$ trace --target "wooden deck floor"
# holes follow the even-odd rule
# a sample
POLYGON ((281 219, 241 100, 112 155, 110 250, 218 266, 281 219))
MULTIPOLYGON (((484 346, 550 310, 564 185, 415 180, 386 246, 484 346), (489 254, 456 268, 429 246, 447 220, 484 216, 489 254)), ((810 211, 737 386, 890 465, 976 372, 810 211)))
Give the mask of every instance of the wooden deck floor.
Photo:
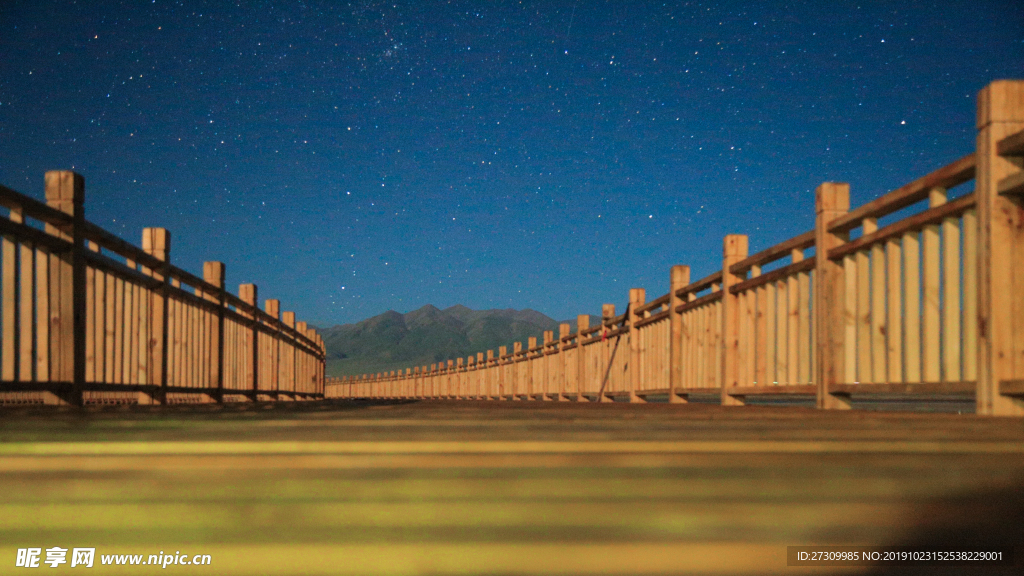
MULTIPOLYGON (((1012 544, 1024 557, 1024 421, 946 414, 864 412, 825 413, 803 408, 499 402, 424 402, 399 404, 326 402, 282 405, 97 410, 84 413, 2 409, 0 419, 0 573, 22 573, 13 564, 17 547, 97 547, 96 574, 153 573, 154 566, 99 566, 101 554, 210 553, 213 566, 172 566, 174 573, 243 574, 786 574, 816 571, 786 566, 786 545, 1012 544)), ((1016 569, 985 569, 984 574, 1019 573, 1016 569)))

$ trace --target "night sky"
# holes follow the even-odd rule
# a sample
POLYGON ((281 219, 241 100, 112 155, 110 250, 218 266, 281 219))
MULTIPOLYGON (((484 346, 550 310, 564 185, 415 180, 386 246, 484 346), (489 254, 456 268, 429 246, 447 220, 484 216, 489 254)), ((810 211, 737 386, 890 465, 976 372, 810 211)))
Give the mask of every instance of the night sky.
POLYGON ((666 292, 670 265, 691 264, 695 279, 720 267, 722 235, 749 233, 752 253, 813 227, 813 187, 826 180, 850 181, 855 206, 973 151, 975 93, 994 78, 1024 77, 1024 3, 985 1, 938 3, 806 2, 777 10, 754 3, 608 2, 174 2, 162 0, 115 3, 0 0, 0 183, 41 199, 44 170, 72 168, 86 176, 86 218, 138 244, 143 226, 162 226, 172 230, 172 262, 197 274, 204 260, 226 261, 230 288, 249 281, 304 319, 319 325, 352 322, 386 311, 461 304, 474 308, 533 308, 558 319, 599 312, 603 301, 625 305, 629 287, 645 287, 650 299, 666 292))

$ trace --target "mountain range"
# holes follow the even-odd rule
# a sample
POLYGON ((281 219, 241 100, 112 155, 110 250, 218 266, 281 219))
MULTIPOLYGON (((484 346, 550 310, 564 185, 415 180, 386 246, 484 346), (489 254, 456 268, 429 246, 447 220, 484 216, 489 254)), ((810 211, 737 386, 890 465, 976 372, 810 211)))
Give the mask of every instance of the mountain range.
MULTIPOLYGON (((500 346, 508 346, 510 351, 514 342, 519 341, 526 345, 529 337, 534 336, 541 342, 545 330, 558 331, 559 322, 535 310, 494 309, 477 311, 461 305, 457 305, 441 310, 431 304, 407 313, 389 311, 357 323, 318 329, 324 338, 327 354, 327 375, 332 376, 355 375, 427 365, 490 350, 497 352, 500 346)), ((576 319, 567 321, 575 332, 576 319)))

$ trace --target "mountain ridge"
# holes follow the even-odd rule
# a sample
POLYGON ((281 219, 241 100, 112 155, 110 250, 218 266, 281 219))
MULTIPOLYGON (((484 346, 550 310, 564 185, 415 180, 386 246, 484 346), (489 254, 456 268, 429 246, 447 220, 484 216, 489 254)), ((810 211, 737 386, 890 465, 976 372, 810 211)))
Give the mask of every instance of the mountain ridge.
MULTIPOLYGON (((327 355, 327 375, 342 376, 381 372, 431 364, 490 350, 497 352, 500 346, 512 347, 513 342, 519 341, 525 344, 532 335, 542 341, 544 330, 558 331, 560 322, 529 308, 521 310, 505 309, 473 310, 459 303, 443 310, 429 304, 405 313, 391 310, 356 323, 339 325, 319 329, 324 339, 327 355)), ((568 322, 574 332, 577 323, 573 320, 568 322)))

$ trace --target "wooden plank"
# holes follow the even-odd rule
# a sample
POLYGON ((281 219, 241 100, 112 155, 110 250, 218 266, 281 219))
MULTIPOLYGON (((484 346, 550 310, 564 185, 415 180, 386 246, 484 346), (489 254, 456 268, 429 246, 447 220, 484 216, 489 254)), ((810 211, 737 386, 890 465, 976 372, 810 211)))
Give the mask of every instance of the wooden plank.
POLYGON ((8 382, 16 380, 18 342, 17 337, 20 333, 18 326, 18 295, 17 256, 18 252, 15 238, 6 235, 1 238, 0 260, 2 260, 2 300, 0 304, 2 308, 2 331, 0 355, 2 359, 0 371, 0 378, 8 382))
POLYGON ((1024 397, 1024 380, 1004 380, 1000 382, 999 391, 1002 396, 1024 397))
POLYGON ((637 314, 642 314, 646 312, 652 311, 669 303, 670 298, 670 294, 665 294, 663 296, 639 306, 636 311, 637 314))
POLYGON ((86 271, 87 275, 86 288, 87 286, 86 303, 86 324, 87 328, 86 341, 86 362, 85 377, 87 382, 96 382, 96 342, 94 330, 96 322, 96 296, 95 291, 97 270, 93 267, 88 267, 86 271))
POLYGON ((130 308, 126 308, 127 326, 126 366, 125 383, 139 383, 138 379, 139 369, 138 360, 139 338, 139 307, 138 302, 140 294, 140 287, 132 283, 126 283, 126 287, 129 292, 130 308))
POLYGON ((677 295, 683 297, 689 294, 699 292, 721 282, 722 276, 722 271, 716 271, 705 277, 692 283, 677 291, 677 295))
POLYGON ((782 258, 791 254, 793 250, 802 250, 815 246, 815 231, 811 230, 768 248, 748 257, 733 265, 729 270, 734 274, 741 275, 755 266, 761 266, 782 258))
MULTIPOLYGON (((798 384, 799 360, 799 285, 796 276, 791 276, 786 279, 787 293, 787 349, 787 376, 786 380, 789 385, 798 384)), ((804 258, 801 251, 794 251, 794 261, 804 258)))
MULTIPOLYGON (((682 377, 683 387, 689 389, 697 386, 695 374, 696 340, 696 334, 694 312, 692 311, 685 313, 679 313, 682 330, 683 344, 682 342, 683 365, 682 369, 683 375, 682 377)), ((673 310, 679 310, 677 305, 673 310)), ((694 295, 687 296, 692 299, 694 295)))
POLYGON ((72 216, 68 213, 2 185, 0 185, 0 205, 17 212, 21 213, 23 217, 30 217, 44 222, 51 225, 71 227, 73 221, 72 216))
MULTIPOLYGON (((941 281, 940 250, 940 227, 934 223, 922 228, 923 255, 922 260, 923 284, 922 349, 922 376, 925 381, 941 381, 941 281)), ((929 200, 933 207, 946 202, 946 190, 936 187, 930 192, 929 200)))
POLYGON ((1004 137, 997 142, 995 147, 997 156, 1012 156, 1019 157, 1024 156, 1024 129, 1004 137))
POLYGON ((828 230, 833 233, 848 231, 858 226, 861 221, 867 218, 879 218, 927 198, 930 190, 937 187, 951 188, 974 179, 975 170, 975 154, 971 153, 929 174, 861 206, 841 217, 835 219, 828 224, 828 230))
POLYGON ((797 284, 799 293, 798 308, 798 334, 797 344, 799 352, 798 357, 798 383, 802 384, 813 382, 811 361, 812 355, 811 341, 812 329, 811 323, 810 280, 809 273, 804 272, 797 275, 797 284))
POLYGON ((1017 198, 1018 200, 1024 196, 1024 172, 1016 172, 1001 179, 997 188, 997 193, 1001 196, 1009 198, 1017 198))
POLYGON ((788 282, 785 278, 775 282, 777 299, 776 314, 776 330, 777 334, 776 351, 776 381, 780 384, 792 384, 789 380, 789 369, 788 365, 789 355, 788 351, 789 337, 788 333, 789 325, 788 321, 790 300, 788 293, 788 282))
POLYGON ((904 315, 904 356, 905 382, 922 382, 921 363, 921 316, 920 295, 921 291, 920 274, 920 244, 919 233, 915 231, 909 231, 904 234, 902 241, 903 267, 904 277, 904 302, 905 306, 904 315))
POLYGON ((791 394, 814 395, 817 391, 817 386, 813 384, 800 384, 796 385, 780 385, 758 386, 743 386, 730 389, 729 393, 743 396, 750 395, 786 395, 791 394))
POLYGON ((942 338, 943 380, 961 381, 961 283, 960 222, 958 218, 946 218, 942 224, 942 256, 943 260, 942 273, 943 277, 942 338))
POLYGON ((669 317, 669 311, 665 310, 647 317, 637 321, 635 327, 639 328, 650 325, 650 324, 654 324, 669 317))
POLYGON ((145 287, 139 286, 139 298, 138 303, 139 307, 138 318, 139 323, 137 356, 137 381, 141 384, 152 384, 149 361, 149 347, 151 332, 151 319, 149 306, 151 299, 151 291, 145 287))
POLYGON ((114 338, 113 379, 111 383, 121 384, 125 383, 123 379, 124 365, 124 334, 125 330, 124 317, 124 308, 125 282, 119 278, 114 278, 114 338))
POLYGON ((837 384, 835 390, 850 394, 919 394, 923 395, 940 394, 969 394, 975 391, 975 382, 949 381, 937 382, 877 383, 860 384, 856 383, 837 384))
POLYGON ((33 381, 35 364, 35 343, 34 339, 35 323, 35 249, 30 243, 22 242, 20 246, 19 263, 19 327, 20 331, 19 340, 19 362, 18 377, 20 381, 33 381))
MULTIPOLYGON (((714 312, 712 322, 712 338, 711 343, 714 354, 709 356, 712 361, 712 366, 710 370, 712 377, 709 381, 714 387, 724 388, 724 374, 720 367, 725 363, 725 340, 722 328, 725 316, 724 306, 721 299, 711 306, 714 312)), ((730 399, 732 402, 736 399, 730 399)))
POLYGON ((842 352, 844 371, 842 381, 851 382, 858 381, 858 313, 857 309, 858 297, 858 270, 856 254, 850 254, 843 258, 844 302, 843 325, 844 329, 843 348, 842 352))
POLYGON ((788 265, 751 278, 732 286, 729 290, 734 294, 761 286, 778 280, 787 278, 802 272, 807 272, 815 269, 815 260, 811 259, 807 259, 792 263, 788 265))
MULTIPOLYGON (((756 298, 756 305, 754 335, 755 353, 754 380, 756 385, 763 386, 771 384, 767 376, 767 349, 769 345, 774 349, 774 343, 769 343, 768 321, 767 314, 769 285, 755 288, 756 298)), ((775 334, 770 334, 772 339, 775 334)), ((755 268, 759 275, 759 270, 755 268)))
POLYGON ((49 279, 50 261, 51 255, 46 247, 37 247, 35 260, 36 270, 36 288, 35 292, 36 310, 35 322, 36 328, 36 381, 45 382, 50 380, 50 352, 49 321, 50 317, 49 304, 50 284, 49 279))
POLYGON ((628 372, 625 384, 628 386, 630 403, 635 404, 644 400, 635 394, 641 386, 641 376, 640 365, 643 354, 643 346, 640 336, 640 330, 635 324, 643 319, 643 314, 636 312, 646 299, 647 293, 643 288, 630 288, 630 304, 627 311, 629 332, 629 357, 626 368, 628 372))
POLYGON ((695 387, 707 387, 708 380, 705 376, 706 369, 708 365, 708 358, 712 356, 713 352, 707 344, 707 333, 706 326, 708 317, 710 313, 711 303, 707 306, 694 309, 696 336, 694 361, 695 369, 694 379, 695 383, 695 387))
POLYGON ((886 337, 888 329, 886 314, 886 265, 885 248, 883 244, 877 243, 870 248, 871 268, 871 337, 872 363, 871 378, 873 382, 887 382, 887 346, 886 337))
POLYGON ((1024 267, 1018 264, 1024 261, 1024 213, 1019 200, 999 194, 999 184, 1003 179, 1021 171, 1021 160, 1002 157, 998 153, 1000 142, 1024 130, 1024 80, 999 80, 988 85, 978 94, 977 139, 978 173, 977 177, 979 248, 978 323, 985 328, 978 332, 978 376, 976 413, 984 415, 1024 416, 1024 399, 1000 395, 999 390, 1002 381, 1024 380, 1024 267))
POLYGON ((887 312, 886 335, 886 363, 887 369, 885 381, 890 382, 903 382, 903 309, 902 254, 900 242, 896 239, 891 239, 886 242, 886 261, 887 275, 886 290, 887 312))
POLYGON ((829 251, 848 241, 848 233, 836 233, 828 230, 829 223, 844 216, 849 211, 849 185, 845 183, 824 182, 815 189, 815 263, 813 292, 814 296, 814 324, 815 328, 814 345, 814 379, 817 386, 816 404, 819 409, 848 409, 850 404, 842 397, 830 392, 831 385, 842 380, 849 370, 847 352, 851 343, 846 328, 850 319, 847 315, 847 272, 852 272, 846 258, 842 264, 828 258, 829 251))
POLYGON ((774 282, 758 288, 765 291, 766 301, 764 316, 766 335, 763 350, 765 361, 765 385, 776 385, 780 384, 777 370, 778 338, 777 318, 778 297, 774 282))
POLYGON ((977 209, 972 209, 964 212, 962 221, 963 231, 963 336, 963 380, 977 381, 978 341, 978 227, 977 209))
POLYGON ((162 282, 161 287, 155 289, 151 296, 149 305, 150 317, 150 343, 148 347, 151 353, 149 361, 151 382, 161 386, 161 390, 156 399, 162 403, 166 403, 166 388, 168 384, 168 359, 169 355, 168 334, 169 325, 168 318, 168 279, 166 275, 166 264, 169 260, 171 244, 169 231, 161 228, 144 228, 142 238, 142 246, 144 251, 162 263, 160 268, 152 269, 154 279, 162 282))
POLYGON ((870 257, 868 250, 858 252, 855 256, 857 263, 857 271, 856 275, 857 281, 857 354, 856 358, 858 382, 871 382, 873 377, 872 364, 872 353, 871 296, 870 257))
MULTIPOLYGON (((866 249, 856 253, 857 265, 857 366, 858 382, 875 382, 872 361, 874 354, 872 320, 872 306, 871 255, 870 250, 866 249)), ((873 218, 868 218, 863 221, 863 234, 870 234, 877 231, 877 220, 873 218)))
POLYGON ((701 307, 707 304, 721 300, 723 293, 722 291, 716 291, 706 295, 686 302, 676 308, 676 312, 683 312, 701 307))
POLYGON ((736 295, 738 302, 738 324, 736 360, 737 364, 736 368, 737 372, 736 385, 749 385, 752 378, 749 373, 748 368, 748 356, 750 356, 750 328, 749 326, 750 314, 747 298, 749 292, 744 292, 736 295))
POLYGON ((889 225, 870 234, 866 234, 855 240, 848 242, 828 251, 829 258, 838 259, 848 254, 856 252, 875 244, 899 237, 912 230, 918 230, 929 224, 939 224, 945 219, 950 217, 959 216, 976 205, 976 196, 973 192, 947 203, 943 203, 929 208, 922 212, 889 225))

